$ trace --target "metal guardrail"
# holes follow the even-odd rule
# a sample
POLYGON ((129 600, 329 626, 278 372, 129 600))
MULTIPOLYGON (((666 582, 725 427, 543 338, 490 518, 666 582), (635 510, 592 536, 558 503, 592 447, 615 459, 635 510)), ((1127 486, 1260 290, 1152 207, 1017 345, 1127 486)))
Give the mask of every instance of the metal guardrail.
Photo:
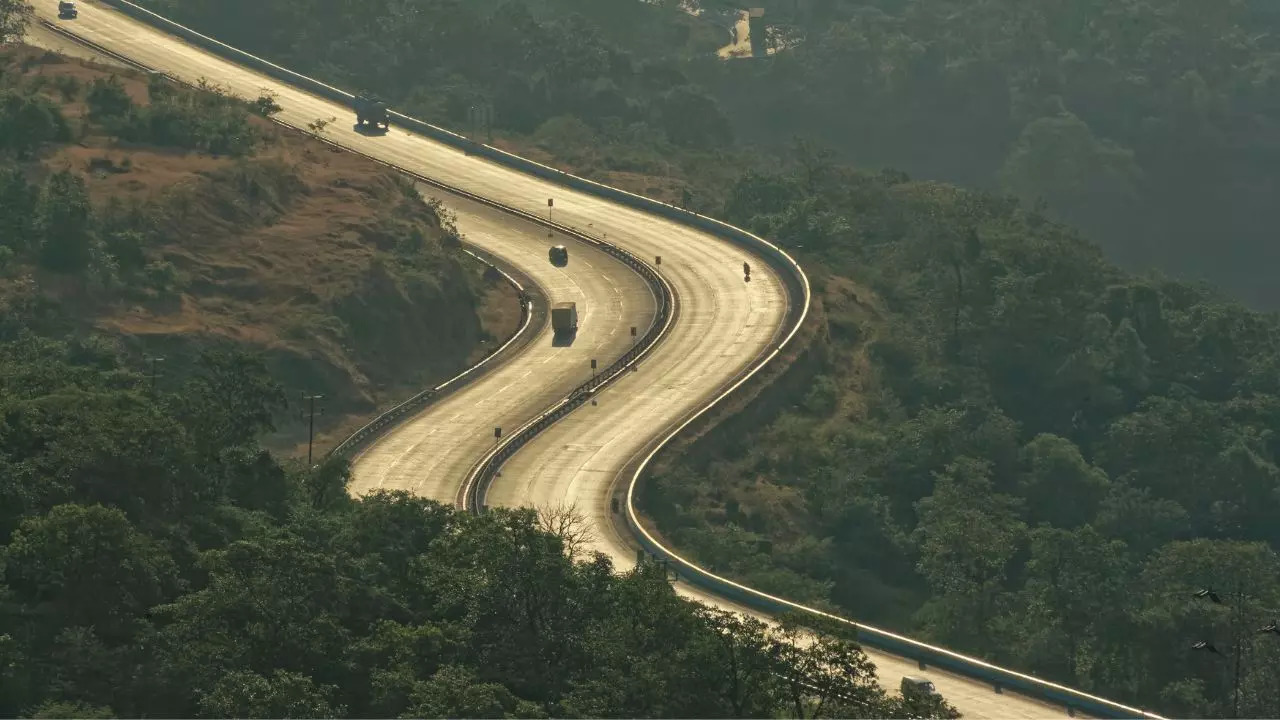
MULTIPOLYGON (((519 293, 521 309, 521 320, 516 330, 500 346, 486 354, 483 358, 458 374, 435 387, 423 390, 382 413, 353 433, 325 454, 326 458, 334 456, 348 456, 365 447, 387 430, 446 394, 479 377, 481 371, 494 358, 514 345, 531 327, 534 312, 531 294, 519 281, 484 254, 464 247, 463 251, 478 261, 501 274, 519 293)), ((516 215, 549 228, 552 224, 535 216, 515 210, 447 185, 415 174, 405 169, 351 149, 342 149, 444 190, 516 215)), ((97 52, 143 71, 153 73, 159 71, 135 60, 119 54, 48 21, 41 20, 41 25, 59 35, 84 45, 97 52)), ((304 134, 335 147, 339 146, 328 139, 276 121, 281 126, 304 134)), ((169 80, 192 87, 196 86, 166 74, 169 80)))
MULTIPOLYGON (((634 506, 635 487, 653 458, 689 425, 719 405, 768 364, 795 338, 808 314, 811 295, 808 279, 796 261, 777 245, 721 221, 570 174, 469 139, 461 135, 392 111, 393 122, 443 143, 537 177, 701 229, 756 252, 777 269, 788 287, 790 298, 802 300, 790 306, 790 330, 769 355, 703 409, 689 417, 660 441, 639 465, 627 490, 626 522, 646 551, 674 563, 684 578, 711 591, 770 612, 796 612, 847 625, 856 631, 860 642, 966 676, 991 682, 995 688, 1005 688, 1107 718, 1160 718, 1154 714, 998 666, 856 622, 749 588, 700 568, 663 545, 641 523, 634 506)), ((355 96, 215 40, 126 0, 99 0, 136 19, 180 37, 228 59, 325 98, 349 105, 355 96)), ((585 401, 585 393, 565 399, 526 427, 545 421, 544 428, 563 415, 568 404, 585 401)), ((486 460, 492 463, 499 447, 486 460)))
POLYGON ((520 294, 521 321, 517 328, 507 340, 480 360, 457 375, 432 388, 420 392, 382 413, 345 439, 327 453, 326 457, 337 456, 341 457, 348 456, 365 447, 387 430, 396 425, 451 390, 477 377, 478 372, 492 360, 519 340, 531 326, 533 305, 531 300, 526 298, 526 289, 515 278, 491 261, 464 247, 465 252, 477 260, 500 273, 520 294))
POLYGON ((637 272, 651 288, 657 301, 657 312, 649 328, 626 353, 605 369, 571 391, 568 396, 554 404, 550 409, 526 423, 496 445, 469 472, 459 493, 458 504, 462 509, 477 513, 484 511, 484 499, 489 486, 507 460, 543 431, 585 403, 601 389, 637 367, 636 363, 659 343, 669 330, 676 316, 677 300, 673 288, 655 269, 621 248, 601 241, 602 247, 637 272))

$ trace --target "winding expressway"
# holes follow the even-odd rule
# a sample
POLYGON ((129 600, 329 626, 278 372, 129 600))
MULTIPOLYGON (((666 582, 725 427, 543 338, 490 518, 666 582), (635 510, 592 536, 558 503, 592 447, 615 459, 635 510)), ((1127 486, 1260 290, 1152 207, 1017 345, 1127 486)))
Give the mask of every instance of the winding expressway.
MULTIPOLYGON (((486 494, 488 504, 517 506, 574 503, 597 524, 597 547, 623 569, 634 566, 638 546, 608 507, 625 470, 667 430, 714 398, 728 383, 775 347, 781 336, 791 300, 781 278, 765 264, 728 240, 531 176, 394 127, 383 137, 369 137, 353 131, 350 109, 233 63, 96 2, 82 2, 79 20, 58 22, 51 2, 39 5, 38 15, 96 45, 189 83, 206 77, 241 96, 254 97, 269 88, 283 109, 276 119, 301 129, 318 119, 336 118, 324 135, 337 144, 526 213, 545 216, 554 197, 554 221, 606 239, 649 262, 661 255, 659 270, 674 291, 678 312, 666 337, 629 373, 533 440, 506 463, 486 494), (751 283, 743 282, 742 262, 752 262, 751 283)), ((570 347, 556 347, 544 322, 533 328, 533 338, 492 370, 395 427, 354 459, 353 493, 363 494, 378 488, 404 489, 445 502, 455 503, 463 478, 494 442, 493 427, 514 428, 536 416, 592 375, 590 360, 605 368, 630 348, 632 325, 642 335, 654 319, 655 299, 647 284, 623 263, 584 243, 569 241, 570 263, 561 269, 547 263, 547 228, 434 188, 423 191, 440 198, 455 212, 467 242, 521 270, 551 302, 575 300, 580 310, 580 332, 570 347)), ((933 669, 921 672, 913 661, 868 649, 887 688, 894 689, 903 674, 926 674, 967 717, 1064 717, 1063 708, 1010 692, 998 695, 988 684, 933 669)), ((758 614, 680 582, 679 592, 712 605, 758 614)), ((37 27, 29 41, 65 51, 63 38, 37 27)))

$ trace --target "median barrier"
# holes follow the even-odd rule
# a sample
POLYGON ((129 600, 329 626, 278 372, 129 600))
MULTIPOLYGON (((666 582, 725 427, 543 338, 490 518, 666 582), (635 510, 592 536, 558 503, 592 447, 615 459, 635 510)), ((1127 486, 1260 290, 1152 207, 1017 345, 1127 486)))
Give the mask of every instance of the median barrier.
MULTIPOLYGON (((685 421, 683 425, 657 445, 636 472, 627 495, 626 522, 646 552, 676 564, 681 578, 748 606, 766 611, 808 614, 854 627, 859 642, 956 673, 989 682, 997 692, 1004 688, 1100 716, 1118 718, 1155 718, 1159 716, 891 633, 842 618, 745 587, 695 566, 661 544, 640 524, 632 502, 636 481, 654 455, 688 424, 718 404, 766 365, 795 337, 808 313, 811 289, 803 271, 793 258, 775 244, 726 223, 665 203, 591 181, 475 141, 440 127, 391 111, 392 122, 475 156, 596 196, 698 228, 758 254, 780 273, 791 300, 788 315, 790 329, 769 355, 734 383, 733 387, 685 421)), ((354 95, 222 43, 126 0, 99 0, 136 19, 180 37, 225 58, 332 101, 350 105, 354 95)), ((504 443, 492 451, 471 474, 476 477, 496 471, 520 446, 568 412, 585 402, 591 391, 581 388, 513 435, 520 443, 504 443)), ((479 482, 467 494, 467 504, 477 511, 482 506, 479 482)), ((601 383, 613 381, 616 372, 601 383)))
MULTIPOLYGON (((791 331, 779 345, 785 345, 795 334, 808 311, 810 290, 807 278, 796 261, 774 244, 720 221, 659 201, 598 183, 472 140, 451 131, 393 111, 389 112, 393 124, 406 128, 473 155, 479 156, 516 170, 637 209, 656 214, 711 233, 758 254, 779 272, 793 299, 791 306, 791 331)), ((99 0, 133 18, 181 38, 234 62, 256 70, 281 81, 349 107, 355 95, 241 50, 191 29, 127 0, 99 0)))

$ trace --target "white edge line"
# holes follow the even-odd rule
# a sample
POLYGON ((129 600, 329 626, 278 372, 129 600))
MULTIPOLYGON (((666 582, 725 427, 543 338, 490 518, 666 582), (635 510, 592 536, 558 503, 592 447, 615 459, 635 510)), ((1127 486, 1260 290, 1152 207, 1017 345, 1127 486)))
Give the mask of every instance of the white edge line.
MULTIPOLYGON (((811 300, 810 283, 798 262, 778 246, 764 239, 720 221, 659 201, 571 174, 488 145, 483 146, 494 152, 509 156, 575 180, 683 212, 722 227, 727 234, 745 236, 769 248, 789 262, 801 281, 804 298, 803 310, 795 326, 774 351, 746 375, 701 410, 682 423, 648 454, 633 476, 627 492, 627 509, 629 522, 656 547, 663 549, 674 560, 697 572, 753 595, 822 617, 879 633, 888 637, 986 669, 999 671, 1032 683, 1150 718, 1158 716, 1068 687, 991 664, 987 662, 843 618, 747 587, 694 565, 659 542, 639 523, 633 502, 635 488, 639 478, 653 457, 687 426, 702 416, 757 373, 786 347, 799 331, 809 312, 811 300)), ((218 41, 125 0, 114 0, 127 4, 234 52, 245 54, 285 73, 295 75, 349 97, 355 97, 348 93, 218 41)), ((466 137, 427 123, 422 124, 465 141, 466 137)), ((407 116, 391 111, 393 115, 407 116)))

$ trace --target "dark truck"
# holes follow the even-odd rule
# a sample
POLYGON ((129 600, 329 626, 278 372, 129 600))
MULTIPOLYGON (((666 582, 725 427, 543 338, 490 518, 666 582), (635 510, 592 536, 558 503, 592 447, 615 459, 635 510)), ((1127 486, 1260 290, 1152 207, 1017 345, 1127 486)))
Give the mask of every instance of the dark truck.
POLYGON ((73 19, 78 17, 78 9, 75 2, 63 0, 58 3, 58 17, 61 19, 73 19))
POLYGON ((357 115, 358 124, 363 128, 371 124, 376 128, 385 129, 389 128, 389 117, 386 103, 375 98, 363 95, 355 96, 353 105, 357 115))
POLYGON ((571 302, 556 303, 552 308, 551 317, 554 335, 561 336, 572 335, 578 330, 578 316, 576 310, 576 304, 571 302))

